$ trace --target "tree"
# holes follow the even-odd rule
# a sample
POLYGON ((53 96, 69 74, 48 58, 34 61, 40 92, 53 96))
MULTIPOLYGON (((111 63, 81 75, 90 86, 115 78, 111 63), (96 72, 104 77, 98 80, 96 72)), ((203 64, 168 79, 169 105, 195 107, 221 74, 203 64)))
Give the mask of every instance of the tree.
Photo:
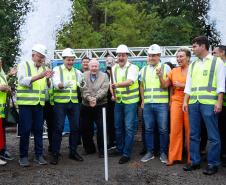
POLYGON ((216 31, 213 23, 209 24, 206 23, 206 19, 209 7, 209 0, 198 1, 190 0, 109 0, 74 0, 73 14, 73 18, 71 23, 65 27, 58 37, 58 45, 60 48, 68 46, 78 48, 103 47, 117 47, 117 45, 124 43, 131 47, 134 46, 148 46, 151 44, 156 43, 162 45, 188 45, 195 36, 206 34, 210 39, 212 43, 219 43, 219 37, 216 31))
POLYGON ((152 38, 153 42, 157 43, 161 45, 190 45, 190 41, 192 33, 192 26, 187 20, 182 17, 168 16, 161 21, 160 26, 160 31, 155 29, 150 37, 152 38))
POLYGON ((208 23, 207 21, 207 17, 209 9, 209 0, 196 1, 194 0, 147 0, 149 3, 149 9, 154 9, 163 19, 169 16, 173 16, 177 17, 179 16, 184 18, 184 20, 192 26, 192 31, 190 35, 190 41, 195 37, 199 35, 204 35, 208 36, 211 43, 211 44, 215 44, 219 43, 220 39, 219 40, 219 35, 215 28, 215 24, 212 22, 213 23, 208 23))
POLYGON ((92 26, 91 21, 91 17, 88 13, 87 7, 85 6, 85 2, 81 0, 75 0, 73 4, 73 14, 71 23, 65 26, 63 30, 59 32, 57 42, 57 48, 61 48, 61 49, 66 47, 77 48, 87 48, 98 47, 100 46, 101 36, 102 35, 97 32, 95 32, 92 26))
POLYGON ((104 39, 102 43, 102 46, 113 47, 118 47, 116 46, 123 43, 128 45, 129 46, 140 46, 142 43, 140 35, 139 23, 139 19, 142 17, 142 13, 139 13, 136 8, 136 5, 132 4, 128 4, 120 0, 117 0, 112 2, 108 4, 104 3, 100 4, 100 8, 104 11, 105 8, 107 8, 107 24, 103 23, 100 26, 102 35, 105 35, 104 39))
POLYGON ((24 20, 24 16, 29 9, 29 4, 28 0, 1 0, 0 9, 0 26, 1 30, 0 35, 0 55, 3 59, 3 61, 7 61, 6 62, 3 69, 8 70, 8 68, 14 64, 16 58, 19 54, 19 48, 18 48, 20 40, 19 35, 19 29, 24 20))

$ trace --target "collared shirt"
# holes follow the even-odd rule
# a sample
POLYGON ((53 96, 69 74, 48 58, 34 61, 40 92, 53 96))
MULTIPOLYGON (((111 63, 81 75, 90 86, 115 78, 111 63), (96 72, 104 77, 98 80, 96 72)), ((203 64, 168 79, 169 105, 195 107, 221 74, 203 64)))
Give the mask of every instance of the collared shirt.
POLYGON ((90 79, 93 83, 95 81, 97 77, 96 74, 90 74, 90 79))
MULTIPOLYGON (((57 89, 59 89, 58 85, 61 83, 60 77, 60 73, 59 66, 58 66, 53 69, 54 73, 53 77, 52 78, 53 86, 57 89)), ((70 70, 70 71, 66 68, 64 64, 62 66, 61 64, 62 70, 67 70, 69 71, 68 76, 65 77, 66 81, 68 81, 72 80, 72 76, 74 76, 70 74, 73 73, 73 70, 70 70)), ((77 82, 79 82, 83 79, 83 75, 82 72, 76 69, 75 69, 77 77, 77 82)))
MULTIPOLYGON (((223 61, 221 61, 218 66, 217 69, 216 73, 217 77, 216 76, 217 83, 217 87, 216 92, 219 93, 225 92, 225 81, 222 79, 225 79, 225 76, 224 65, 223 61)), ((191 89, 192 79, 190 75, 190 72, 188 72, 186 80, 185 90, 183 91, 187 94, 189 94, 191 93, 191 89)), ((212 60, 213 58, 214 57, 210 54, 209 53, 206 57, 201 60, 202 59, 198 59, 197 61, 196 68, 198 64, 198 67, 202 69, 203 68, 206 61, 208 60, 212 60)), ((192 66, 191 64, 190 66, 192 66)), ((189 68, 190 70, 190 67, 189 68)))
MULTIPOLYGON (((154 65, 156 66, 150 65, 147 66, 150 68, 151 73, 155 72, 156 74, 155 69, 157 68, 158 64, 154 65)), ((144 67, 140 70, 139 75, 139 81, 143 82, 143 79, 142 74, 144 70, 144 67)), ((171 68, 166 64, 165 66, 166 74, 168 74, 171 70, 171 68)))
MULTIPOLYGON (((26 63, 27 62, 23 62, 19 64, 18 67, 17 76, 18 80, 18 84, 22 86, 30 87, 31 85, 31 81, 32 77, 28 77, 27 75, 26 68, 27 70, 26 63)), ((35 65, 36 64, 32 61, 30 61, 28 62, 30 66, 33 65, 37 71, 37 73, 41 73, 42 71, 42 67, 37 68, 35 65)))
MULTIPOLYGON (((139 71, 137 71, 136 66, 132 64, 129 68, 128 70, 127 79, 128 80, 132 80, 134 83, 138 78, 139 71)), ((119 66, 119 71, 121 76, 124 76, 127 68, 130 64, 131 64, 128 60, 125 65, 122 67, 121 67, 117 64, 113 66, 113 71, 115 71, 116 66, 119 66)), ((115 83, 115 76, 113 73, 113 79, 115 83)))

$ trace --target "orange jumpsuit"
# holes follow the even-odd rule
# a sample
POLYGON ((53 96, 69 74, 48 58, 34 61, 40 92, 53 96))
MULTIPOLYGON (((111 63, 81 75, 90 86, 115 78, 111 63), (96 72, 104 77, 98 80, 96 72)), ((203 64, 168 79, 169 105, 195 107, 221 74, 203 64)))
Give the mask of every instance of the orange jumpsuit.
POLYGON ((185 84, 186 82, 186 77, 185 75, 181 73, 181 67, 177 67, 168 73, 168 77, 171 82, 172 86, 171 102, 170 113, 170 142, 169 146, 168 159, 169 163, 173 163, 175 161, 181 161, 182 159, 183 143, 183 127, 185 130, 186 147, 187 153, 187 162, 190 163, 189 142, 189 133, 190 135, 189 128, 189 123, 188 112, 183 112, 182 109, 183 102, 184 96, 184 88, 177 87, 173 86, 173 82, 177 81, 178 82, 185 84))

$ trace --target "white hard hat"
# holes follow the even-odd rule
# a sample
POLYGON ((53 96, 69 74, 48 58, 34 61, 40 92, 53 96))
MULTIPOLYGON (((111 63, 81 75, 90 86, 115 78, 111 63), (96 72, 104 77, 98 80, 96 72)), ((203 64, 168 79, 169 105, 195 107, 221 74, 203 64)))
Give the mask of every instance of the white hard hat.
POLYGON ((75 55, 74 51, 70 48, 67 48, 63 50, 62 53, 62 57, 75 57, 75 55))
POLYGON ((116 50, 117 55, 119 53, 129 53, 129 50, 127 46, 123 44, 122 44, 118 46, 116 50))
POLYGON ((32 47, 32 51, 35 51, 41 54, 46 57, 47 55, 47 49, 44 45, 40 44, 36 44, 32 47))
POLYGON ((150 46, 148 50, 148 54, 161 54, 161 49, 159 45, 155 44, 154 44, 150 46))

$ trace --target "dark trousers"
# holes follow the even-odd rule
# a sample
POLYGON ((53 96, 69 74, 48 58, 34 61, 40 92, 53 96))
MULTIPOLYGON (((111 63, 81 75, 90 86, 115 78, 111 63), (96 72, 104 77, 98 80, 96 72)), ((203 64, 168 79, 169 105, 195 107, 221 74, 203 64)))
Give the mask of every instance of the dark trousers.
POLYGON ((208 136, 207 138, 207 130, 204 122, 202 118, 201 123, 201 135, 200 148, 201 152, 205 152, 206 150, 208 136))
POLYGON ((142 122, 141 120, 142 124, 141 122, 142 126, 142 138, 143 150, 144 150, 148 149, 146 147, 145 132, 145 126, 143 116, 143 108, 142 111, 142 122))
POLYGON ((81 125, 82 137, 84 148, 87 153, 90 153, 95 152, 95 145, 93 139, 93 134, 94 122, 95 122, 97 129, 97 144, 99 153, 103 153, 103 127, 102 108, 107 106, 105 105, 101 105, 94 107, 90 107, 83 105, 81 105, 81 125))
POLYGON ((20 153, 20 157, 28 157, 29 142, 30 136, 31 131, 32 131, 34 135, 35 153, 36 157, 41 156, 43 153, 43 137, 42 139, 43 133, 43 106, 39 105, 19 105, 19 129, 20 143, 19 147, 20 153))
POLYGON ((225 159, 226 155, 226 106, 223 106, 222 111, 219 116, 219 128, 221 140, 221 156, 224 156, 225 159))
POLYGON ((5 147, 5 132, 4 123, 4 119, 2 118, 0 118, 0 152, 4 151, 5 147))
POLYGON ((47 127, 48 136, 49 144, 49 148, 51 151, 52 145, 53 129, 54 121, 54 113, 53 106, 49 103, 51 102, 45 102, 44 111, 44 120, 46 121, 47 127))
POLYGON ((107 106, 107 125, 108 139, 108 143, 110 147, 115 146, 115 135, 114 120, 114 102, 109 102, 107 106))
POLYGON ((62 134, 64 127, 65 120, 66 116, 68 117, 70 128, 69 143, 70 153, 72 153, 76 152, 77 148, 77 144, 79 139, 79 123, 80 107, 78 103, 74 103, 71 102, 67 103, 55 103, 54 108, 54 121, 52 143, 52 153, 55 155, 59 155, 62 138, 62 134))

